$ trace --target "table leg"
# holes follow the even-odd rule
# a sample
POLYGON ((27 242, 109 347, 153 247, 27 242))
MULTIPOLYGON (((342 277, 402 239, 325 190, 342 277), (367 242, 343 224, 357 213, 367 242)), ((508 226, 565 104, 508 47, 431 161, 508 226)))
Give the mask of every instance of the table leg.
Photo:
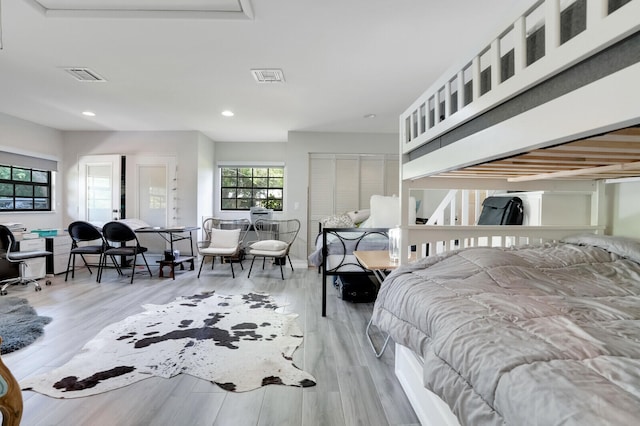
POLYGON ((372 339, 369 331, 372 324, 372 320, 371 318, 367 325, 366 330, 366 336, 372 349, 373 349, 374 353, 377 358, 380 358, 384 352, 388 344, 390 339, 390 335, 387 334, 382 347, 379 351, 376 349, 372 339))

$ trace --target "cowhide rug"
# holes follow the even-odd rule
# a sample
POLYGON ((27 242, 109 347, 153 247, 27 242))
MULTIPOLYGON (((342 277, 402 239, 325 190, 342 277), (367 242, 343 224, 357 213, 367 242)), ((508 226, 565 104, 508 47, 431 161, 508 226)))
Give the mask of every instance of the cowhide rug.
POLYGON ((66 364, 48 373, 22 380, 20 384, 23 390, 33 390, 53 397, 64 398, 84 397, 119 388, 152 376, 169 378, 181 373, 192 375, 215 383, 226 390, 239 392, 251 390, 269 384, 280 384, 305 387, 315 385, 315 378, 294 366, 291 356, 302 341, 302 334, 295 321, 296 315, 275 312, 277 306, 268 295, 254 293, 230 296, 208 293, 189 297, 182 297, 166 305, 143 305, 145 311, 105 328, 66 364))

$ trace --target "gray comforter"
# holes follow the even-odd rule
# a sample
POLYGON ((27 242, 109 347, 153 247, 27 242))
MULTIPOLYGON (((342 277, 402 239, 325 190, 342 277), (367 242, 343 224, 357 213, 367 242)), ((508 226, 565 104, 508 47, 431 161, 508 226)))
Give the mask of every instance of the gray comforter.
POLYGON ((390 334, 394 341, 410 348, 424 358, 424 386, 440 396, 451 408, 463 425, 631 425, 640 423, 640 244, 634 241, 592 236, 569 238, 566 243, 516 249, 475 248, 462 250, 401 267, 388 276, 381 288, 373 313, 373 322, 390 334))

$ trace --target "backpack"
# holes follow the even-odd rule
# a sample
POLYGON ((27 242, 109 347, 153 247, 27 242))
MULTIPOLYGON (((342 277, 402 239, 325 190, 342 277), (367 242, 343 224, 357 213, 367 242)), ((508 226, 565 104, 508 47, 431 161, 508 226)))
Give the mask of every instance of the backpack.
POLYGON ((518 197, 496 196, 492 196, 486 198, 483 202, 483 207, 478 221, 478 225, 522 225, 523 221, 523 205, 522 200, 518 197))

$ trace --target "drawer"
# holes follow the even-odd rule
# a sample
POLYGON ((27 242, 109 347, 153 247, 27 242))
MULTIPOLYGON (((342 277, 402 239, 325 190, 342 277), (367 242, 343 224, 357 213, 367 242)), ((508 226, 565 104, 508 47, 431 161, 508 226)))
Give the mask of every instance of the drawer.
POLYGON ((33 239, 27 239, 19 241, 19 251, 26 251, 45 250, 45 246, 46 246, 44 238, 37 238, 33 239))

